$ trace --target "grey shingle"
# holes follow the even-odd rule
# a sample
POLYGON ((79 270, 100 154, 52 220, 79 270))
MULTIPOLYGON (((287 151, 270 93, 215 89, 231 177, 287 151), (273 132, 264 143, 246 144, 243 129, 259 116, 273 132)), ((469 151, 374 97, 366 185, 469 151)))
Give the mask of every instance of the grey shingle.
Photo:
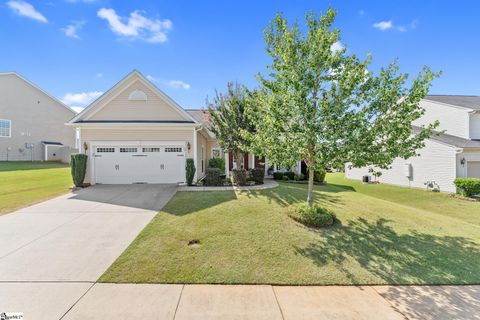
POLYGON ((426 100, 443 103, 457 106, 459 107, 472 109, 476 110, 480 110, 480 96, 457 95, 428 95, 423 99, 426 100))
MULTIPOLYGON (((460 148, 480 148, 480 140, 471 140, 451 135, 443 133, 435 132, 434 132, 430 139, 436 141, 441 142, 445 144, 460 148)), ((415 132, 417 132, 422 129, 419 127, 415 127, 414 125, 413 130, 415 132)))

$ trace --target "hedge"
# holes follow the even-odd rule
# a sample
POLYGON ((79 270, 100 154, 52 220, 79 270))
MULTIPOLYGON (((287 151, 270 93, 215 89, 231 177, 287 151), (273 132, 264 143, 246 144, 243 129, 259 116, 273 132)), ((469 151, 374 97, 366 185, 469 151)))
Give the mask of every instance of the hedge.
POLYGON ((459 189, 459 193, 467 197, 472 197, 472 196, 480 194, 480 178, 456 178, 454 181, 455 186, 459 189))

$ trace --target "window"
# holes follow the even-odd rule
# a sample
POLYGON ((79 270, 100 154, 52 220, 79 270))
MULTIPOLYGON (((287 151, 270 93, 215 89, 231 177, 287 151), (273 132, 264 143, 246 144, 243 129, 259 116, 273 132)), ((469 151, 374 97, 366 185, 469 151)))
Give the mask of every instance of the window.
POLYGON ((165 150, 165 152, 182 152, 182 148, 180 147, 166 147, 165 150))
POLYGON ((111 147, 97 147, 96 150, 97 153, 111 153, 115 152, 115 148, 111 147))
POLYGON ((139 90, 135 90, 131 92, 128 99, 130 100, 137 101, 145 101, 147 100, 147 96, 143 91, 139 90))
POLYGON ((123 153, 133 153, 137 152, 137 148, 129 147, 122 147, 121 149, 120 147, 120 152, 123 153))
POLYGON ((147 147, 149 148, 143 148, 142 151, 146 153, 151 152, 160 152, 160 148, 153 148, 147 147))
POLYGON ((0 137, 11 137, 11 120, 4 119, 0 119, 0 137))
POLYGON ((212 158, 220 158, 221 156, 221 149, 217 148, 213 148, 212 151, 212 158))

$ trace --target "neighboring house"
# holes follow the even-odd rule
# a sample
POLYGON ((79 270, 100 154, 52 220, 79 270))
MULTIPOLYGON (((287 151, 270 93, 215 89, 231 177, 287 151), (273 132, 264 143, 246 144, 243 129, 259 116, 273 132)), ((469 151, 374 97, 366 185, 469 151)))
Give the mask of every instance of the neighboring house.
POLYGON ((76 113, 72 110, 17 73, 10 72, 8 73, 0 73, 0 161, 69 161, 69 155, 75 146, 75 129, 64 126, 76 113))
MULTIPOLYGON (((395 159, 390 170, 378 170, 383 173, 378 180, 384 183, 422 188, 434 188, 447 192, 455 192, 454 179, 458 177, 471 177, 480 178, 480 96, 428 95, 419 104, 427 111, 421 118, 414 122, 414 131, 436 120, 440 121, 439 132, 426 141, 425 147, 418 151, 419 156, 406 159, 395 159)), ((354 168, 349 164, 345 166, 346 178, 359 179, 366 175, 375 180, 368 168, 354 168)))

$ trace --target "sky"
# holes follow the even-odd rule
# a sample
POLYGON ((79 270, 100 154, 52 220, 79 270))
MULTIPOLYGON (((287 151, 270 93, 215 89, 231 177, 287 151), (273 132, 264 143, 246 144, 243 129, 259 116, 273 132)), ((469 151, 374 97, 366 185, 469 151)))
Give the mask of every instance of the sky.
POLYGON ((346 46, 348 54, 355 54, 364 59, 369 51, 374 59, 369 69, 374 73, 397 57, 401 71, 415 76, 425 64, 435 71, 442 70, 442 76, 434 81, 430 94, 457 94, 480 95, 480 18, 480 1, 447 1, 433 0, 411 1, 248 1, 142 1, 71 0, 45 1, 0 0, 0 72, 16 71, 50 94, 79 111, 134 69, 141 72, 183 107, 196 109, 205 107, 207 97, 213 97, 215 90, 224 91, 228 81, 237 81, 251 88, 257 86, 256 75, 264 72, 271 61, 265 51, 263 31, 278 11, 282 12, 288 21, 303 23, 305 12, 323 12, 330 6, 338 11, 335 27, 341 30, 341 39, 337 46, 346 46))

